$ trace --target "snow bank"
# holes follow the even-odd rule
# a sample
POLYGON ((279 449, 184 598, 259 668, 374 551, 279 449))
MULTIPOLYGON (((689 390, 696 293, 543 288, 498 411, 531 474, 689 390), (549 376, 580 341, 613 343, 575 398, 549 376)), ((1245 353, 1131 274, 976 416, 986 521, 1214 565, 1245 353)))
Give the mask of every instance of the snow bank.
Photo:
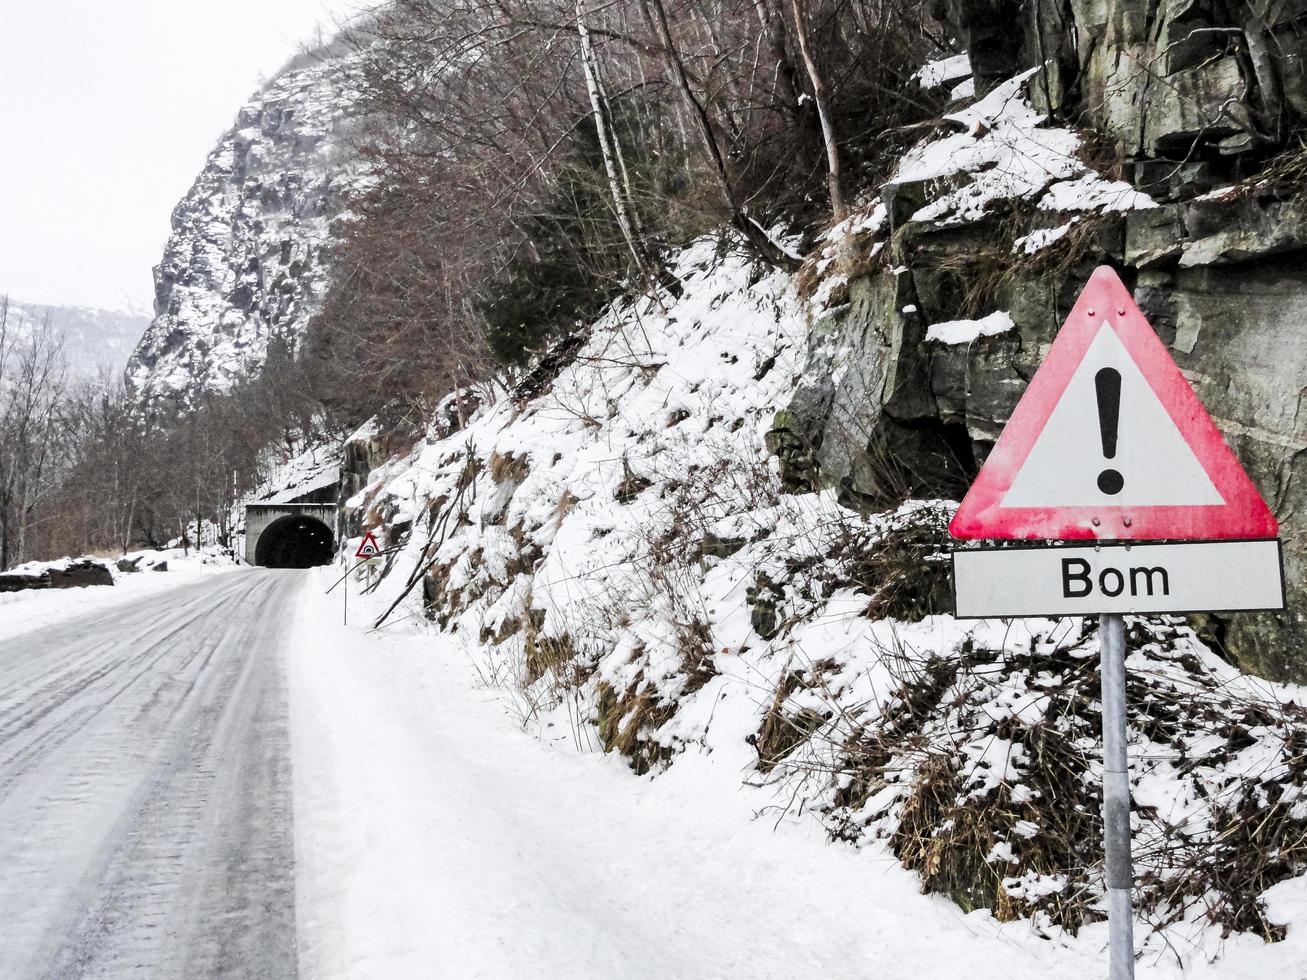
MULTIPOLYGON (((128 562, 135 561, 139 570, 135 572, 120 571, 117 560, 101 559, 114 576, 114 587, 93 587, 0 593, 0 642, 7 642, 29 632, 88 613, 109 608, 148 595, 164 592, 198 577, 233 570, 238 566, 225 556, 211 551, 185 553, 180 549, 134 551, 123 557, 128 562)), ((40 567, 63 566, 73 559, 62 559, 56 562, 32 564, 40 567)))
MULTIPOLYGON (((1097 969, 1102 932, 1075 943, 1040 939, 1023 923, 999 924, 985 913, 964 915, 948 903, 921 894, 914 878, 877 850, 831 847, 812 820, 783 813, 784 797, 769 787, 739 790, 734 747, 695 747, 657 780, 635 780, 616 756, 577 753, 568 724, 542 725, 539 740, 526 740, 501 689, 489 689, 455 637, 341 627, 338 595, 322 596, 332 577, 323 572, 298 623, 289 665, 293 738, 298 920, 301 970, 320 980, 415 980, 432 976, 551 978, 665 977, 774 978, 853 976, 973 977, 977 980, 1075 980, 1097 969)), ((748 709, 744 690, 735 690, 722 705, 730 713, 748 709)), ((375 596, 350 602, 373 616, 383 607, 375 596)))

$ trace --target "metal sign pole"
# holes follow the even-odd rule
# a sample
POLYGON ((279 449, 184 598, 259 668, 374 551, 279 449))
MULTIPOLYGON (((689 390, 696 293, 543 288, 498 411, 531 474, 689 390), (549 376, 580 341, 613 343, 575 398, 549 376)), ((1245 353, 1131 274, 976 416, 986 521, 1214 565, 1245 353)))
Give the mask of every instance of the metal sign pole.
POLYGON ((1132 892, 1133 880, 1130 827, 1130 792, 1126 733, 1125 660, 1124 622, 1121 614, 1103 614, 1099 620, 1102 717, 1104 753, 1103 785, 1106 868, 1110 947, 1110 980, 1134 980, 1134 965, 1132 892))

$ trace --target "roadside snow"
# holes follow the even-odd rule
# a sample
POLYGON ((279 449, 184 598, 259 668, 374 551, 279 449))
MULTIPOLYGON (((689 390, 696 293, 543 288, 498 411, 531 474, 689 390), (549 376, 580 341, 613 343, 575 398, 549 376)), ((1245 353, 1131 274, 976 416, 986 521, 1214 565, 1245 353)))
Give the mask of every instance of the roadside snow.
POLYGON ((142 558, 142 567, 162 561, 167 563, 167 572, 148 570, 128 574, 117 571, 113 560, 108 562, 115 579, 114 586, 96 586, 68 589, 42 589, 0 594, 0 642, 8 641, 27 633, 82 614, 106 609, 144 596, 163 592, 201 577, 231 571, 238 567, 228 559, 192 551, 185 556, 180 548, 171 550, 132 552, 127 558, 142 558))
MULTIPOLYGON (((1037 939, 1028 923, 1000 925, 986 912, 966 914, 944 899, 919 895, 917 881, 886 852, 830 845, 814 820, 776 816, 784 802, 773 788, 739 788, 735 754, 706 747, 686 754, 657 780, 636 779, 615 756, 575 751, 572 731, 556 727, 542 742, 522 734, 504 694, 481 686, 474 667, 449 639, 417 631, 392 635, 341 627, 339 597, 321 595, 334 575, 322 569, 306 599, 289 662, 294 761, 297 888, 301 970, 320 980, 400 980, 431 977, 552 978, 968 977, 972 980, 1075 978, 1098 971, 1101 928, 1091 927, 1079 943, 1037 939)), ((739 690, 720 702, 723 712, 749 708, 749 698, 739 690)))
MULTIPOLYGON (((440 976, 500 978, 674 978, 917 977, 926 980, 1078 980, 1104 972, 1106 927, 1102 921, 1047 938, 1029 921, 998 923, 987 910, 965 913, 943 898, 920 894, 917 880, 880 844, 856 848, 829 842, 817 821, 790 812, 777 784, 738 783, 750 750, 742 740, 711 730, 656 779, 636 779, 618 756, 578 749, 578 733, 558 716, 533 739, 521 732, 520 706, 457 643, 411 618, 381 633, 365 630, 382 605, 379 597, 350 597, 352 627, 341 626, 340 595, 323 595, 338 570, 320 568, 310 579, 288 657, 293 745, 300 969, 319 980, 402 980, 440 976)), ((1247 980, 1303 976, 1307 938, 1302 924, 1306 878, 1280 883, 1266 895, 1272 918, 1291 923, 1286 941, 1270 945, 1243 933, 1223 940, 1218 958, 1203 946, 1151 944, 1136 966, 1139 980, 1247 980)), ((742 672, 718 690, 712 710, 725 721, 754 711, 749 678, 742 672)), ((1055 875, 1006 879, 1012 894, 1056 893, 1066 882, 1055 875)), ((1010 862, 1016 840, 994 848, 998 867, 1010 862)), ((989 760, 1007 768, 1015 756, 1002 744, 989 760)), ((1034 829, 1018 823, 1019 840, 1034 829)))

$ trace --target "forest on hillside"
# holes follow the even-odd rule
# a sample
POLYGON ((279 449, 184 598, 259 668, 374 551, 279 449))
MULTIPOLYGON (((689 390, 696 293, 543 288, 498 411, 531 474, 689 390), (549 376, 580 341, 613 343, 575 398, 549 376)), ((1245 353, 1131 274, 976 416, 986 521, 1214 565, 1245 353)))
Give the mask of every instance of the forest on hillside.
POLYGON ((228 392, 196 391, 185 403, 145 404, 116 377, 70 384, 63 355, 49 330, 10 330, 0 336, 0 440, 6 464, 0 475, 0 568, 38 557, 167 542, 198 520, 211 520, 225 539, 230 507, 264 480, 271 466, 308 440, 339 437, 378 411, 419 428, 438 401, 454 389, 503 388, 518 384, 535 358, 582 327, 615 296, 656 284, 675 289, 667 264, 674 252, 701 234, 722 230, 761 267, 794 268, 818 231, 843 218, 859 192, 888 178, 896 154, 919 137, 942 107, 911 78, 924 62, 950 52, 956 43, 920 0, 642 0, 632 3, 556 0, 397 0, 303 59, 353 57, 364 81, 355 111, 367 120, 358 147, 372 174, 337 221, 332 280, 325 302, 296 349, 274 340, 262 372, 228 392))

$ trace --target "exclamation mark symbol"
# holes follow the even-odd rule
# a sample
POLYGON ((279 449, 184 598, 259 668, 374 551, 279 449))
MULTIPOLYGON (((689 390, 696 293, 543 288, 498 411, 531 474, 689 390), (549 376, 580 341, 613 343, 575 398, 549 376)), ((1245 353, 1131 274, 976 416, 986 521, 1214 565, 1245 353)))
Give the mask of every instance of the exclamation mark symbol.
MULTIPOLYGON (((1116 454, 1120 408, 1121 374, 1115 368, 1102 368, 1095 374, 1095 383, 1102 454, 1106 460, 1113 460, 1116 454)), ((1120 472, 1112 468, 1105 468, 1098 474, 1097 485, 1102 492, 1109 495, 1115 495, 1123 489, 1124 479, 1120 472)))

